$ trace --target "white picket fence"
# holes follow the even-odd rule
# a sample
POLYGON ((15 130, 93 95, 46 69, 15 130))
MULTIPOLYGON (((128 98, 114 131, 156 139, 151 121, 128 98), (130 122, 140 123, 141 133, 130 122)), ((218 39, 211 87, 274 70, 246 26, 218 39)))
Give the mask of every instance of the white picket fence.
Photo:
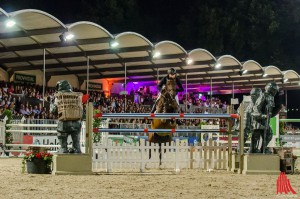
POLYGON ((180 141, 178 139, 174 142, 162 144, 161 149, 162 153, 161 160, 161 166, 160 163, 159 152, 160 148, 158 144, 150 144, 148 141, 142 140, 138 143, 129 144, 123 143, 123 145, 117 144, 109 140, 103 143, 93 144, 93 172, 121 172, 130 171, 134 172, 139 171, 143 172, 149 169, 173 169, 176 171, 180 171, 180 169, 203 169, 207 170, 222 169, 227 169, 228 157, 226 146, 221 146, 220 143, 214 142, 211 139, 207 142, 201 143, 197 146, 188 146, 187 141, 180 141), (149 155, 151 150, 151 159, 149 155))

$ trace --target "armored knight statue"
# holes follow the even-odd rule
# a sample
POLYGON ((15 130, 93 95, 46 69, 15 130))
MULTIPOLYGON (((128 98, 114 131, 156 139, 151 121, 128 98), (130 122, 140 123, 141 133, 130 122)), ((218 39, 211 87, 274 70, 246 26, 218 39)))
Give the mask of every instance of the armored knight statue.
POLYGON ((252 130, 251 149, 251 153, 272 153, 267 147, 273 136, 272 130, 270 127, 270 118, 278 114, 280 110, 282 105, 277 102, 277 100, 273 100, 277 93, 278 97, 279 88, 275 82, 270 82, 265 87, 265 92, 261 94, 254 104, 253 109, 251 115, 252 130), (262 139, 262 143, 259 149, 259 142, 261 137, 262 139))
MULTIPOLYGON (((250 95, 251 99, 250 102, 240 104, 239 108, 237 110, 237 114, 240 114, 240 109, 243 108, 244 108, 244 119, 243 117, 244 125, 244 144, 245 144, 249 137, 249 136, 253 129, 252 128, 252 118, 251 114, 253 111, 253 107, 256 101, 260 96, 262 93, 262 92, 260 88, 254 88, 250 91, 250 95)), ((239 131, 240 129, 240 120, 236 119, 234 125, 233 130, 239 131)), ((251 146, 249 151, 250 153, 251 151, 251 146)), ((239 148, 236 150, 239 151, 239 148)))
MULTIPOLYGON (((75 100, 78 98, 75 92, 73 92, 72 87, 67 80, 62 80, 57 82, 56 86, 55 101, 51 106, 51 112, 58 116, 58 122, 57 127, 58 137, 59 143, 61 146, 58 153, 81 153, 80 144, 81 120, 82 114, 82 110, 81 97, 79 100, 75 100), (72 141, 72 148, 68 150, 67 144, 68 146, 67 140, 69 135, 71 135, 72 141), (73 101, 67 98, 71 93, 75 98, 73 101), (74 110, 77 111, 75 115, 74 110), (64 103, 64 106, 61 105, 64 103)), ((83 95, 80 93, 78 93, 78 96, 83 95)))
MULTIPOLYGON (((245 126, 244 131, 244 144, 248 140, 250 132, 252 132, 253 128, 252 129, 252 124, 253 120, 251 114, 253 111, 254 106, 257 100, 262 94, 262 90, 259 88, 253 88, 250 92, 251 100, 248 106, 246 107, 244 115, 245 126)), ((253 151, 252 144, 249 152, 251 153, 253 151)), ((252 137, 253 139, 253 136, 252 137)))

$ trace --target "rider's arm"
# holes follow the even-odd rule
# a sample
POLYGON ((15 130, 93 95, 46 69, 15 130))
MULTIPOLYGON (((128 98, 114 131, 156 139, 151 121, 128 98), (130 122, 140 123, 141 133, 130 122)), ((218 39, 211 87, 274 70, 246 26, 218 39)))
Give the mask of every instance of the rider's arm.
POLYGON ((159 91, 161 91, 163 86, 166 85, 166 80, 167 80, 165 76, 164 78, 162 78, 157 87, 159 91))
POLYGON ((184 89, 179 78, 177 76, 176 78, 176 83, 178 87, 176 90, 176 92, 180 92, 184 91, 184 89))

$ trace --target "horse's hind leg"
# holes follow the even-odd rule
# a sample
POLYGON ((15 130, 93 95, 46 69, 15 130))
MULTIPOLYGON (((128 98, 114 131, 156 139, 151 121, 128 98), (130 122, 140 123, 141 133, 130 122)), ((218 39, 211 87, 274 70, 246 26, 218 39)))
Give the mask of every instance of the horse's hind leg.
MULTIPOLYGON (((151 158, 151 147, 149 150, 149 161, 151 158)), ((149 142, 149 146, 151 146, 151 142, 149 142)))

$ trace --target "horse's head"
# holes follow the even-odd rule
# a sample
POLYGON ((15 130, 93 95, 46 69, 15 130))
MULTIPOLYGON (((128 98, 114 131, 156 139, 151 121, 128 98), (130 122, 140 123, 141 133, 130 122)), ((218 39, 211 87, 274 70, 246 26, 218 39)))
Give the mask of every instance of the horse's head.
POLYGON ((176 79, 168 79, 166 84, 161 91, 161 96, 160 101, 157 106, 157 112, 162 113, 173 113, 177 112, 178 106, 178 105, 175 98, 176 96, 176 79))
POLYGON ((172 98, 174 99, 176 95, 176 79, 168 79, 166 83, 165 89, 165 93, 166 91, 171 97, 172 98))

